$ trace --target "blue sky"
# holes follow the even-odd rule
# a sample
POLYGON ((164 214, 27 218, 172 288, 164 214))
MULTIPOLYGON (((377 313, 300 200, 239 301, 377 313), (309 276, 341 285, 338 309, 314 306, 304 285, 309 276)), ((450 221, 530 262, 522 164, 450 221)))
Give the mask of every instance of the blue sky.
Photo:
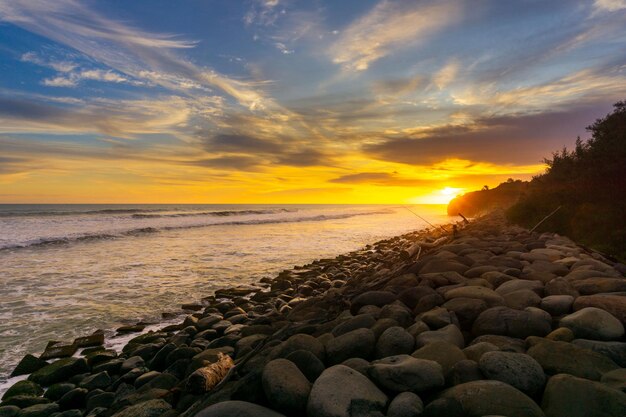
POLYGON ((570 146, 594 119, 608 113, 613 103, 626 97, 626 0, 550 1, 445 0, 317 1, 274 0, 146 1, 0 0, 0 202, 443 202, 451 189, 463 191, 515 177, 527 179, 542 170, 541 159, 563 146, 570 146))

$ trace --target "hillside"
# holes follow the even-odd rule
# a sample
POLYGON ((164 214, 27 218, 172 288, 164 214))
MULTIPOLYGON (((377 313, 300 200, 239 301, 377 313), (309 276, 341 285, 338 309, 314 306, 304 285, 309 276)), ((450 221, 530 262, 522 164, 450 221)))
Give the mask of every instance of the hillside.
POLYGON ((518 180, 509 179, 507 182, 501 184, 492 190, 486 187, 481 190, 467 193, 452 200, 447 207, 447 211, 449 215, 456 215, 460 213, 468 217, 472 217, 492 211, 499 208, 506 209, 517 203, 523 193, 528 189, 529 183, 518 180))

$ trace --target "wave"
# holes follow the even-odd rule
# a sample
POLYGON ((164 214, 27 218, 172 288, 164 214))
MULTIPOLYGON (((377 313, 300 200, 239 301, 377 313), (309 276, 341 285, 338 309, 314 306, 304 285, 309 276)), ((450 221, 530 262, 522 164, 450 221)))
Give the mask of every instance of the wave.
POLYGON ((167 209, 142 209, 136 208, 132 209, 110 209, 88 210, 78 210, 56 211, 14 211, 0 212, 0 217, 38 217, 61 216, 84 215, 113 214, 128 214, 149 212, 164 211, 167 209))
POLYGON ((294 209, 286 209, 253 210, 243 210, 221 211, 190 212, 159 214, 142 213, 134 214, 130 217, 137 218, 165 218, 182 217, 205 216, 213 216, 222 217, 242 215, 269 214, 292 212, 297 211, 294 209))
POLYGON ((305 216, 293 218, 255 219, 247 220, 239 220, 227 222, 184 225, 177 226, 149 227, 145 227, 128 230, 117 233, 97 233, 50 238, 45 238, 21 244, 11 244, 0 247, 0 251, 20 249, 35 247, 62 245, 81 242, 142 236, 148 234, 171 230, 190 229, 214 226, 236 226, 304 222, 317 221, 337 220, 366 215, 385 214, 390 214, 394 211, 389 209, 387 210, 382 210, 331 215, 327 215, 305 216))

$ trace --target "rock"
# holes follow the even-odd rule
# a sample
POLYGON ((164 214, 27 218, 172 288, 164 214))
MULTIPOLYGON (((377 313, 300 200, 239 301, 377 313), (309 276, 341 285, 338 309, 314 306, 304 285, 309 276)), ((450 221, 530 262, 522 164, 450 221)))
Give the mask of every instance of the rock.
POLYGON ((529 395, 533 396, 541 391, 545 384, 545 376, 541 365, 529 355, 519 353, 494 351, 485 353, 481 358, 479 364, 480 369, 487 379, 491 379, 504 382, 512 386, 529 395))
POLYGON ((418 417, 423 412, 424 406, 422 401, 419 396, 411 392, 402 392, 392 399, 389 405, 386 416, 389 417, 418 417))
POLYGON ((291 353, 298 350, 306 350, 312 353, 322 361, 325 359, 325 349, 322 343, 314 337, 307 334, 298 333, 290 337, 284 342, 277 346, 272 352, 271 356, 275 358, 278 357, 285 357, 291 353))
POLYGON ((41 397, 36 397, 29 395, 14 395, 7 399, 2 402, 2 405, 11 405, 16 406, 20 408, 26 408, 34 405, 51 403, 49 399, 41 397))
POLYGON ((568 295, 577 298, 580 294, 574 287, 566 278, 558 277, 551 280, 545 284, 544 288, 544 292, 546 296, 555 295, 568 295))
POLYGON ((114 414, 113 417, 160 417, 164 413, 170 410, 171 408, 170 404, 161 399, 152 399, 131 406, 120 411, 114 414))
POLYGON ((456 345, 446 342, 435 342, 426 345, 412 353, 412 356, 419 359, 425 359, 434 361, 440 364, 443 370, 444 376, 449 372, 456 363, 466 358, 461 349, 456 345))
POLYGON ((354 370, 366 376, 368 375, 367 373, 368 367, 369 369, 370 364, 369 362, 361 358, 349 358, 340 364, 349 367, 354 370))
POLYGON ((560 326, 570 328, 574 333, 577 338, 591 339, 596 340, 614 340, 619 338, 624 335, 624 327, 620 321, 608 312, 594 307, 586 307, 564 317, 560 321, 560 326))
POLYGON ((284 415, 262 406, 253 403, 241 401, 224 401, 207 407, 198 413, 193 417, 285 417, 284 415))
POLYGON ((574 297, 570 295, 552 295, 543 298, 540 303, 539 307, 553 316, 557 316, 565 314, 571 312, 573 303, 574 301, 574 297))
POLYGON ((58 382, 66 381, 71 377, 75 375, 87 372, 89 369, 86 360, 83 358, 63 358, 65 359, 60 359, 46 366, 31 374, 28 379, 44 386, 48 386, 58 382))
POLYGON ((455 314, 462 328, 470 328, 473 323, 480 313, 486 310, 488 306, 486 302, 480 299, 457 297, 446 302, 441 306, 444 308, 455 314))
POLYGON ((435 290, 427 286, 415 286, 407 289, 403 291, 398 295, 398 299, 407 306, 412 309, 416 307, 421 299, 426 296, 438 295, 435 290))
POLYGON ((446 383, 449 385, 457 385, 468 382, 485 379, 479 367, 478 363, 472 360, 466 359, 467 360, 462 360, 456 363, 446 377, 446 383))
POLYGON ((462 349, 465 345, 463 335, 460 330, 456 325, 451 324, 436 331, 426 331, 418 335, 415 340, 415 345, 418 347, 424 346, 430 343, 441 341, 447 342, 455 345, 462 349))
POLYGON ((34 382, 26 380, 22 380, 14 384, 6 391, 2 397, 2 400, 6 400, 12 397, 20 395, 23 396, 31 396, 35 397, 39 396, 43 393, 43 389, 39 385, 34 382))
POLYGON ((376 323, 370 328, 373 332, 375 336, 376 340, 378 340, 382 334, 389 328, 398 326, 398 321, 388 318, 384 318, 376 321, 376 323))
POLYGON ((108 387, 112 382, 111 378, 107 372, 105 371, 98 373, 87 377, 80 382, 80 387, 85 388, 90 391, 99 388, 103 389, 108 387))
POLYGON ((563 327, 559 327, 561 328, 556 329, 547 335, 545 338, 551 340, 556 341, 560 341, 569 342, 573 341, 575 337, 573 332, 569 328, 563 327))
POLYGON ((60 399, 64 395, 68 392, 76 388, 76 385, 71 383, 57 383, 50 386, 46 391, 44 396, 52 401, 56 401, 60 399))
POLYGON ((456 298, 465 298, 478 299, 483 301, 490 307, 496 306, 505 304, 502 296, 489 288, 478 286, 465 286, 463 287, 457 288, 447 291, 444 296, 447 301, 456 298))
POLYGON ((298 350, 287 355, 286 359, 294 363, 298 368, 310 382, 314 382, 325 369, 324 365, 315 355, 308 351, 302 350, 298 350))
POLYGON ((434 258, 423 265, 419 270, 420 274, 436 273, 441 272, 457 272, 460 274, 462 274, 470 268, 468 266, 458 262, 452 260, 440 259, 434 258))
POLYGON ((419 319, 424 323, 431 329, 435 330, 446 326, 450 324, 456 324, 455 316, 452 314, 445 308, 440 307, 436 307, 432 309, 419 315, 419 319))
POLYGON ((326 345, 326 352, 329 364, 335 364, 340 363, 350 358, 357 357, 366 359, 371 357, 375 347, 375 337, 373 333, 370 329, 357 329, 330 340, 326 345))
POLYGON ((83 388, 75 388, 64 395, 57 401, 60 407, 64 410, 79 408, 85 408, 86 398, 88 391, 83 388))
POLYGON ((368 291, 357 296, 351 300, 350 312, 354 315, 358 312, 360 308, 366 305, 372 305, 380 307, 391 303, 397 299, 397 295, 391 292, 387 291, 368 291))
POLYGON ((99 394, 93 395, 90 393, 87 397, 86 409, 91 410, 100 407, 107 407, 113 403, 115 396, 115 394, 111 392, 104 392, 99 394))
POLYGON ((372 414, 384 411, 388 401, 387 396, 374 385, 367 377, 348 367, 341 365, 336 365, 325 370, 313 385, 307 404, 307 415, 318 417, 351 417, 353 409, 368 410, 372 414))
POLYGON ((479 343, 473 344, 467 347, 462 350, 466 357, 471 360, 478 362, 483 355, 488 352, 497 351, 499 350, 498 346, 488 342, 481 342, 479 343))
POLYGON ((534 311, 521 311, 502 306, 503 307, 493 307, 481 313, 475 321, 472 328, 472 335, 477 336, 489 334, 492 335, 501 335, 519 338, 525 338, 529 336, 545 336, 552 330, 551 325, 551 321, 542 315, 534 311))
POLYGON ((622 292, 626 291, 626 279, 597 277, 573 281, 572 284, 577 291, 582 295, 591 295, 601 293, 605 293, 622 292))
POLYGON ((401 327, 397 326, 395 327, 391 327, 383 332, 376 343, 375 350, 375 357, 380 358, 396 355, 405 354, 409 354, 413 352, 415 338, 401 327))
POLYGON ((621 391, 626 393, 626 369, 620 368, 606 373, 602 375, 601 382, 610 387, 621 391))
POLYGON ((618 365, 622 367, 626 367, 626 343, 624 342, 599 341, 582 339, 576 339, 572 341, 573 344, 582 348, 588 349, 601 354, 611 359, 618 365))
POLYGON ((542 295, 544 286, 541 282, 521 279, 504 282, 496 288, 495 292, 503 296, 507 294, 521 290, 529 290, 534 292, 538 295, 542 295))
POLYGON ((529 290, 520 290, 514 291, 508 293, 503 296, 506 306, 518 310, 523 310, 528 307, 535 307, 539 306, 541 302, 541 298, 533 291, 529 290))
MULTIPOLYGON (((132 356, 124 361, 122 364, 120 369, 121 373, 125 373, 133 369, 138 368, 145 366, 145 362, 144 359, 139 356, 132 356)), ((168 365, 172 363, 166 361, 166 362, 168 365)))
POLYGON ((39 404, 28 407, 21 410, 19 417, 48 417, 52 414, 59 411, 59 405, 55 403, 48 404, 39 404))
POLYGON ((331 332, 335 337, 339 336, 356 329, 365 328, 371 328, 376 322, 373 316, 369 314, 360 314, 340 324, 333 328, 331 332))
POLYGON ((405 327, 409 326, 413 322, 414 318, 412 313, 407 307, 396 301, 392 304, 387 305, 383 306, 380 312, 379 317, 381 319, 391 319, 397 322, 400 326, 405 327))
POLYGON ((397 355, 374 361, 368 369, 368 373, 372 380, 379 386, 387 390, 397 392, 411 391, 418 392, 443 386, 445 382, 441 365, 432 360, 418 359, 408 355, 397 355))
POLYGON ((499 350, 504 351, 514 352, 521 353, 525 353, 526 349, 525 347, 526 345, 523 339, 514 338, 505 336, 495 335, 484 335, 474 339, 470 346, 473 345, 485 342, 492 344, 498 347, 499 350))
POLYGON ((20 408, 15 406, 0 406, 0 417, 17 417, 20 412, 20 408))
POLYGON ((587 307, 597 307, 615 316, 624 325, 626 325, 626 297, 618 295, 613 295, 597 294, 599 295, 581 296, 576 299, 573 306, 574 310, 577 311, 587 307))
POLYGON ((509 385, 499 381, 486 380, 482 381, 473 381, 455 386, 443 392, 439 398, 456 400, 461 404, 466 416, 476 417, 490 415, 497 415, 511 417, 544 417, 544 413, 534 401, 520 391, 509 385))
POLYGON ((547 417, 586 417, 590 416, 599 417, 623 416, 626 409, 626 394, 601 383, 595 382, 565 374, 559 374, 550 378, 543 395, 542 406, 547 417))
POLYGON ((262 377, 262 381, 263 389, 272 407, 287 414, 292 414, 303 413, 305 409, 307 400, 311 389, 311 385, 307 379, 294 363, 286 359, 276 359, 267 363, 263 370, 262 377))
POLYGON ((30 374, 31 374, 49 364, 47 362, 36 357, 30 354, 26 354, 22 359, 15 368, 10 375, 11 378, 16 376, 30 374))
POLYGON ((464 411, 462 406, 460 402, 453 398, 438 398, 431 402, 425 407, 424 411, 420 417, 466 417, 467 415, 464 411))
POLYGON ((553 375, 561 373, 565 373, 584 378, 599 381, 603 373, 619 368, 619 366, 605 356, 569 343, 554 341, 544 340, 529 349, 527 353, 535 359, 542 367, 547 375, 553 375))

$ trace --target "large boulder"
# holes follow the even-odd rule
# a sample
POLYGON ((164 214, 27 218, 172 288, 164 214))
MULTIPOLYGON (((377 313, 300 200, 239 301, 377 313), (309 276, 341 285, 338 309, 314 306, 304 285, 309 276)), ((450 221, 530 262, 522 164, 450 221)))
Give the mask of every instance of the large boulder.
POLYGON ((572 308, 577 311, 587 307, 596 307, 608 312, 617 318, 624 325, 626 325, 626 298, 622 295, 600 294, 584 296, 577 297, 572 308))
POLYGON ((487 379, 498 380, 508 384, 531 396, 536 394, 542 390, 545 384, 545 376, 541 365, 534 359, 528 355, 520 353, 495 351, 484 353, 480 359, 479 364, 480 369, 487 379))
POLYGON ((271 356, 274 358, 285 357, 297 350, 306 350, 312 353, 324 362, 325 356, 325 349, 323 344, 319 340, 312 336, 307 334, 300 333, 289 337, 286 341, 275 347, 272 351, 271 356))
POLYGON ((508 336, 516 338, 525 338, 529 336, 545 336, 552 330, 550 315, 544 312, 541 313, 532 309, 524 310, 515 310, 508 307, 500 306, 488 309, 481 313, 476 319, 472 327, 472 334, 475 336, 488 335, 486 334, 508 336))
POLYGON ((479 417, 489 415, 497 415, 511 417, 544 417, 544 414, 537 404, 530 398, 515 388, 503 382, 491 380, 483 380, 469 382, 455 386, 443 392, 439 397, 445 399, 451 399, 455 400, 461 404, 465 416, 470 417, 479 417))
MULTIPOLYGON (((368 378, 356 371, 346 366, 336 365, 325 370, 313 385, 307 405, 307 415, 319 417, 350 417, 358 412, 366 415, 384 411, 388 401, 387 396, 372 382, 368 378)), ((210 417, 208 416, 197 416, 201 417, 210 417)))
POLYGON ((397 299, 397 295, 389 291, 368 291, 357 296, 351 300, 350 310, 352 314, 357 314, 360 308, 367 305, 372 305, 380 307, 389 304, 393 302, 397 299))
POLYGON ((542 407, 547 417, 590 417, 612 417, 623 416, 626 412, 626 394, 601 383, 565 374, 558 374, 549 379, 543 395, 542 407))
POLYGON ((28 379, 44 386, 48 386, 58 382, 65 381, 75 375, 88 372, 89 368, 85 359, 71 357, 58 360, 38 370, 30 375, 28 379))
POLYGON ((609 358, 621 367, 626 368, 626 342, 606 341, 601 341, 582 339, 576 339, 571 342, 577 346, 597 352, 609 358))
POLYGON ((36 397, 43 394, 43 389, 39 385, 34 382, 26 380, 22 380, 14 384, 6 391, 2 397, 2 400, 6 400, 12 397, 17 396, 31 396, 36 397))
POLYGON ((418 417, 423 412, 424 406, 422 401, 417 394, 410 392, 403 392, 393 398, 389 405, 386 416, 389 417, 418 417))
POLYGON ((276 359, 267 363, 264 368, 262 374, 262 383, 263 389, 270 403, 274 408, 287 414, 298 413, 303 413, 305 409, 307 400, 311 389, 311 385, 307 379, 294 363, 286 359, 276 359))
POLYGON ((480 286, 464 286, 447 291, 444 296, 447 301, 456 298, 463 298, 478 299, 483 301, 491 307, 505 304, 502 296, 494 291, 488 288, 480 286))
POLYGON ((439 342, 430 343, 412 353, 412 356, 419 359, 425 359, 434 361, 440 364, 445 375, 450 371, 457 362, 467 359, 462 350, 456 345, 446 342, 439 341, 439 342))
POLYGON ((379 337, 375 347, 375 356, 378 358, 382 358, 395 355, 404 354, 409 354, 413 352, 415 341, 414 337, 401 327, 395 326, 387 329, 379 337))
POLYGON ((440 341, 451 343, 462 349, 465 345, 463 335, 458 327, 453 324, 451 324, 440 329, 432 331, 426 331, 421 333, 416 337, 415 342, 416 346, 419 347, 432 343, 440 341))
POLYGON ((592 380, 600 380, 603 373, 619 368, 617 364, 605 356, 596 352, 591 351, 566 342, 552 341, 544 339, 529 349, 527 353, 537 361, 548 375, 552 375, 565 373, 592 380))
POLYGON ((443 386, 445 381, 441 365, 434 361, 422 359, 418 359, 408 355, 397 355, 374 361, 368 369, 368 373, 373 380, 380 386, 387 390, 397 392, 411 391, 418 392, 443 386))
POLYGON ((334 338, 328 341, 326 345, 326 352, 329 364, 338 364, 350 358, 357 357, 367 359, 371 357, 375 347, 375 336, 371 329, 357 329, 334 338))
POLYGON ((194 417, 270 417, 285 417, 284 415, 272 410, 253 403, 242 401, 223 401, 208 407, 197 413, 194 417))
POLYGON ((593 307, 587 307, 563 317, 560 321, 560 326, 570 328, 574 333, 577 338, 597 340, 614 340, 619 338, 624 335, 624 327, 620 321, 611 314, 601 309, 593 307))

